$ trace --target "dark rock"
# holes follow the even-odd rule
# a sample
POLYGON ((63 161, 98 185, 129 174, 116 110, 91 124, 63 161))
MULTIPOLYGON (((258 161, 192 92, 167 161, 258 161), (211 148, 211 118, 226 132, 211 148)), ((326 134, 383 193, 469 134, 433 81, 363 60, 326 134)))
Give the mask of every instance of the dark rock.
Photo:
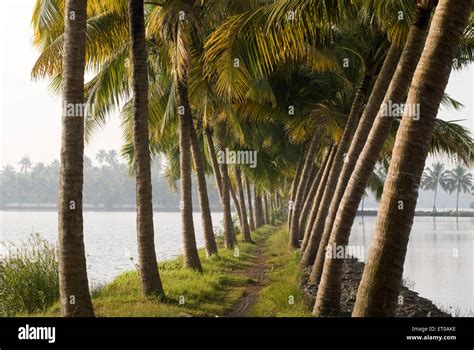
MULTIPOLYGON (((356 299, 358 286, 362 277, 364 264, 356 259, 345 259, 343 266, 342 286, 341 297, 341 310, 338 316, 343 317, 350 317, 356 299)), ((420 296, 415 292, 402 285, 400 292, 402 299, 402 303, 397 308, 395 316, 398 317, 450 317, 452 316, 440 310, 429 300, 420 296)), ((301 283, 301 288, 313 306, 314 305, 318 286, 313 284, 308 284, 308 278, 311 268, 308 268, 303 275, 301 283)))

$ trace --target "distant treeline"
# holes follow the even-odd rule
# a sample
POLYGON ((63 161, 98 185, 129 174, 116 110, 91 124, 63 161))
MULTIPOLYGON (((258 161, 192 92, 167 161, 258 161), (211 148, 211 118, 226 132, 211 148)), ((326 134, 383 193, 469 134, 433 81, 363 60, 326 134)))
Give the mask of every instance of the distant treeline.
MULTIPOLYGON (((20 161, 18 171, 11 165, 4 166, 0 173, 0 206, 4 208, 11 207, 55 207, 58 199, 59 169, 59 162, 56 160, 47 165, 40 162, 34 165, 26 155, 20 161)), ((135 206, 135 177, 129 175, 129 168, 124 164, 117 161, 117 154, 114 150, 107 152, 99 152, 96 158, 101 166, 95 166, 90 158, 85 157, 84 164, 84 207, 89 208, 109 210, 130 208, 135 206)), ((154 208, 160 210, 179 210, 179 186, 169 182, 163 171, 163 166, 159 159, 155 159, 152 164, 153 200, 154 208)), ((218 194, 213 179, 209 177, 208 186, 211 209, 217 211, 221 210, 218 194)), ((197 193, 193 192, 193 204, 195 208, 199 208, 197 193)), ((198 187, 193 185, 193 190, 198 187)))

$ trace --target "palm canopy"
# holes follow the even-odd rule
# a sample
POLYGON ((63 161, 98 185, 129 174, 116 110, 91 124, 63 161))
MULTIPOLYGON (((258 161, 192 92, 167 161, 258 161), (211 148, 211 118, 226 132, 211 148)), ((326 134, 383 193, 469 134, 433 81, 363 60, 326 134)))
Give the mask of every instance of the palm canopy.
MULTIPOLYGON (((182 67, 188 66, 189 95, 193 113, 199 125, 213 129, 233 147, 258 149, 262 156, 261 167, 249 172, 250 177, 270 179, 272 183, 279 181, 270 169, 266 176, 264 167, 281 167, 280 176, 291 174, 296 166, 294 151, 302 149, 315 132, 321 132, 321 141, 326 145, 340 138, 355 91, 354 83, 370 68, 372 74, 376 74, 390 43, 403 45, 413 14, 413 1, 388 1, 382 6, 380 1, 333 0, 329 1, 303 0, 281 0, 268 4, 253 0, 225 2, 216 0, 202 1, 159 1, 146 6, 148 65, 150 92, 149 120, 151 141, 150 148, 153 153, 175 157, 177 151, 175 83, 182 75, 182 67), (353 63, 348 68, 340 65, 345 57, 353 63), (399 19, 400 10, 404 15, 403 20, 399 19), (290 106, 295 112, 288 114, 290 106)), ((93 77, 86 83, 86 97, 92 116, 86 119, 86 134, 89 139, 95 129, 104 125, 112 111, 120 110, 126 143, 122 150, 133 163, 131 120, 128 19, 127 0, 89 0, 88 5, 86 60, 88 72, 93 77)), ((63 0, 37 0, 33 15, 34 43, 41 53, 32 71, 34 78, 50 77, 52 89, 59 90, 61 81, 63 30, 63 0)), ((466 129, 454 123, 438 121, 431 151, 458 155, 465 162, 472 160, 472 141, 466 129)), ((465 30, 465 39, 460 51, 461 64, 472 57, 472 24, 465 30)))

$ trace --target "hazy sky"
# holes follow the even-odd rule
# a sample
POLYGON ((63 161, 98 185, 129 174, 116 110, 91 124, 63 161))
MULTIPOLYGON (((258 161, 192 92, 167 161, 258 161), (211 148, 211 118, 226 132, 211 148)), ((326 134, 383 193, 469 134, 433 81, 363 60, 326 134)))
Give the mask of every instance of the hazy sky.
MULTIPOLYGON (((61 103, 60 98, 52 95, 49 90, 47 81, 32 81, 30 76, 31 68, 39 55, 31 44, 32 31, 30 23, 32 11, 35 0, 2 0, 2 11, 0 11, 0 41, 2 48, 0 55, 0 72, 1 76, 0 93, 0 167, 6 164, 16 165, 22 156, 29 155, 34 163, 41 161, 47 163, 59 158, 60 138, 61 103)), ((474 130, 473 105, 473 91, 474 69, 471 65, 470 69, 459 72, 453 72, 447 90, 452 97, 462 102, 465 106, 464 110, 458 111, 442 109, 438 117, 449 120, 458 119, 467 119, 462 124, 474 130)), ((122 143, 120 125, 117 115, 112 115, 105 129, 96 133, 84 152, 92 159, 99 149, 120 149, 122 143)))

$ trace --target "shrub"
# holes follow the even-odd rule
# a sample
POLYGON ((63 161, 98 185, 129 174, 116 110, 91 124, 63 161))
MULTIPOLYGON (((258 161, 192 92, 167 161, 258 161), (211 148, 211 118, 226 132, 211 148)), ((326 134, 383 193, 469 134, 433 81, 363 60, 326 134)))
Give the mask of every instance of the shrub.
POLYGON ((31 236, 17 246, 11 243, 3 244, 6 254, 0 258, 0 316, 13 316, 20 313, 31 313, 45 310, 59 298, 59 287, 58 264, 56 257, 56 250, 49 242, 43 239, 37 234, 31 236))

